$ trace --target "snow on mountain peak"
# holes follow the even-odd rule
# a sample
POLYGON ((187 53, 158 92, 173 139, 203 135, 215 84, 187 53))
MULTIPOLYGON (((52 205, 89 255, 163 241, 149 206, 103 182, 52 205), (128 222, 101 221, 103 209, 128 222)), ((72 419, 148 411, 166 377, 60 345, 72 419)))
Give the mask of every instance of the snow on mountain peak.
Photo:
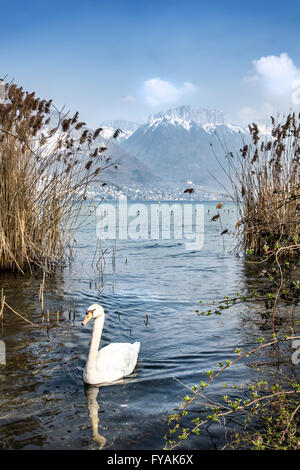
POLYGON ((104 121, 101 127, 104 129, 101 132, 101 137, 108 140, 112 138, 115 131, 119 128, 122 130, 122 133, 119 135, 118 140, 119 143, 129 138, 135 131, 139 126, 139 124, 129 121, 122 120, 118 120, 116 121, 104 121))
POLYGON ((182 127, 188 131, 195 126, 201 127, 207 133, 211 134, 217 130, 219 126, 225 126, 230 133, 242 133, 246 135, 247 131, 241 127, 230 123, 226 120, 224 114, 219 110, 203 108, 201 109, 194 109, 190 106, 187 105, 167 110, 154 115, 150 115, 148 119, 147 127, 144 132, 147 132, 147 128, 155 129, 159 126, 167 126, 182 127))
POLYGON ((187 105, 167 110, 166 112, 161 112, 155 115, 150 115, 148 121, 149 125, 154 125, 164 120, 170 123, 182 125, 188 129, 189 129, 192 123, 196 123, 198 125, 202 127, 206 124, 211 123, 215 125, 221 125, 225 123, 224 114, 220 111, 216 110, 204 109, 194 109, 187 105))

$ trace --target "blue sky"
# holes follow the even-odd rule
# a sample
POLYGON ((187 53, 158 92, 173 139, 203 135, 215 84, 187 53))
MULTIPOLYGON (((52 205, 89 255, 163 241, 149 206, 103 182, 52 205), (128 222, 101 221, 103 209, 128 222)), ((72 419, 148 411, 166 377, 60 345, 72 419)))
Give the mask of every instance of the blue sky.
POLYGON ((92 128, 107 119, 125 119, 141 122, 150 114, 182 104, 221 109, 232 121, 244 123, 280 111, 289 111, 292 107, 300 110, 300 50, 299 46, 300 2, 265 1, 238 2, 234 1, 158 0, 116 0, 112 2, 97 0, 25 1, 0 0, 1 27, 0 32, 0 76, 5 74, 26 89, 35 91, 43 98, 52 98, 57 105, 78 112, 92 128))

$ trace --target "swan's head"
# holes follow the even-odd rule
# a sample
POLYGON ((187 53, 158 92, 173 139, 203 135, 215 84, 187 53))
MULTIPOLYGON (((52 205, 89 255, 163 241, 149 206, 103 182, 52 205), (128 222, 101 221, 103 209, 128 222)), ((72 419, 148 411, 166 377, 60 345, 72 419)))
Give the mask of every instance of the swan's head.
POLYGON ((92 304, 87 310, 85 318, 82 322, 82 325, 86 325, 91 319, 94 319, 104 316, 104 311, 103 307, 98 304, 92 304))

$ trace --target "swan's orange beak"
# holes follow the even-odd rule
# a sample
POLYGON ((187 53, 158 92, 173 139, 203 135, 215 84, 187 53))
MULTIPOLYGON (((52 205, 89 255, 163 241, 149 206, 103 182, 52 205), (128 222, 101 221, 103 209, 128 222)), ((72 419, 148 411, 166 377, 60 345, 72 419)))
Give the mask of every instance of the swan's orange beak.
POLYGON ((92 312, 87 312, 86 316, 82 322, 82 324, 83 326, 87 324, 93 317, 93 316, 92 312))

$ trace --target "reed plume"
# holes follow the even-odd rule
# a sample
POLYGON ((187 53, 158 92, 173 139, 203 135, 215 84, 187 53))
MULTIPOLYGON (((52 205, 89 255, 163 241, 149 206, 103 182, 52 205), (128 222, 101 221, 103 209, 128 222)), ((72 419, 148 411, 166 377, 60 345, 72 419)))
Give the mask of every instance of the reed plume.
MULTIPOLYGON (((237 203, 240 215, 240 219, 236 225, 236 229, 240 234, 240 247, 244 250, 251 250, 251 253, 260 256, 283 245, 299 244, 300 234, 300 213, 299 209, 300 193, 300 114, 290 114, 280 122, 271 117, 272 127, 269 138, 260 132, 258 126, 254 123, 248 127, 252 138, 252 143, 241 148, 239 154, 233 158, 228 158, 228 173, 233 188, 234 198, 237 203)), ((295 254, 296 250, 292 250, 291 254, 295 254)))
POLYGON ((56 109, 51 100, 42 100, 14 84, 6 84, 3 98, 0 103, 0 270, 32 270, 34 266, 49 270, 62 261, 71 242, 72 234, 78 220, 78 215, 89 185, 102 175, 105 169, 113 165, 105 160, 102 147, 98 148, 96 140, 101 131, 100 127, 96 132, 86 130, 84 122, 78 122, 78 112, 73 116, 56 109))

